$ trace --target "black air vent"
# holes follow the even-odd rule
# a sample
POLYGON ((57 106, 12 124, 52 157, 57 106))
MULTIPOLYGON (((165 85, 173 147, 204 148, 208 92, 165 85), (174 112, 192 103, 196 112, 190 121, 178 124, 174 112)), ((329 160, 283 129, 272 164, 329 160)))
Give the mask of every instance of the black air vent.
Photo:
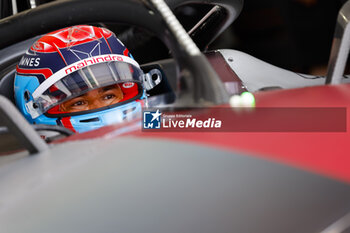
POLYGON ((79 121, 82 123, 96 122, 100 121, 98 117, 94 117, 96 118, 93 118, 81 120, 79 121))

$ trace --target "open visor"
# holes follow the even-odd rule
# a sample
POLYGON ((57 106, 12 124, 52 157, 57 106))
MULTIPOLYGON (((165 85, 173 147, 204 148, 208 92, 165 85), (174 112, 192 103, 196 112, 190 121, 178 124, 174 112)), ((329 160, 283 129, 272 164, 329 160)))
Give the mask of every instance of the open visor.
POLYGON ((51 108, 68 100, 76 97, 95 89, 119 83, 127 83, 131 82, 140 85, 143 83, 142 79, 144 75, 141 69, 129 63, 118 61, 112 61, 110 62, 100 63, 88 66, 68 74, 59 79, 59 80, 44 90, 42 94, 36 98, 34 97, 33 105, 37 112, 45 113, 51 108))

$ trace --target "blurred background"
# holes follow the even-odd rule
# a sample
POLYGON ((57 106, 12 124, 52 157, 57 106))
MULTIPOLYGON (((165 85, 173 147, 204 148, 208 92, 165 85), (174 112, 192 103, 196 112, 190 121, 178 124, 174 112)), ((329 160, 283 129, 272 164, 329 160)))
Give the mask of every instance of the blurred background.
MULTIPOLYGON (((223 48, 227 48, 239 50, 272 64, 286 69, 302 73, 318 75, 325 75, 328 61, 338 12, 346 0, 245 0, 243 9, 241 14, 235 22, 213 43, 209 45, 208 50, 223 48)), ((187 30, 211 8, 191 10, 187 7, 176 10, 176 14, 187 30)), ((53 0, 17 0, 17 11, 19 12, 33 7, 33 4, 37 6, 53 0)), ((159 45, 157 43, 139 44, 143 51, 139 54, 147 54, 147 48, 151 49, 151 53, 159 53, 156 57, 162 58, 170 55, 159 47, 159 51, 155 52, 153 45, 159 45)), ((1 0, 1 19, 12 14, 11 0, 1 0)), ((142 37, 138 36, 136 40, 131 40, 127 46, 138 47, 134 43, 142 41, 142 37)), ((147 62, 153 58, 138 57, 136 52, 136 59, 141 63, 147 62)))
POLYGON ((335 28, 337 15, 341 7, 347 0, 245 0, 243 9, 241 14, 233 24, 212 46, 212 48, 225 47, 233 48, 247 53, 274 65, 293 71, 318 75, 325 75, 335 28))

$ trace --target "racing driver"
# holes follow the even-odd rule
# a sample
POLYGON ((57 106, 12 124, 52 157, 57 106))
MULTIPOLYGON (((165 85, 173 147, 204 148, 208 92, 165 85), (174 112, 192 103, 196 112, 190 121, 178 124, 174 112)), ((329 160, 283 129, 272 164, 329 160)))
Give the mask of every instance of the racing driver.
POLYGON ((85 25, 79 25, 58 30, 44 35, 33 44, 22 58, 16 69, 14 88, 16 103, 19 109, 28 121, 33 124, 61 125, 75 132, 82 132, 98 128, 105 125, 126 121, 139 116, 143 105, 147 104, 146 91, 151 89, 161 81, 153 81, 149 74, 144 74, 139 65, 134 59, 122 42, 108 29, 85 25))

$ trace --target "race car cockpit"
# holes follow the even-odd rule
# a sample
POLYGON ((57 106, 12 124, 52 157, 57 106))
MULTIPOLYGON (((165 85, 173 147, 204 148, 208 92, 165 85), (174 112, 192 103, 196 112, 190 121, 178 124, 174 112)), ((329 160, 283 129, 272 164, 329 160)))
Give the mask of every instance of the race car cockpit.
MULTIPOLYGON (((35 101, 29 99, 37 86, 32 91, 28 90, 28 85, 15 85, 15 67, 18 63, 17 76, 28 80, 29 69, 33 68, 35 74, 43 77, 37 79, 43 81, 48 78, 36 71, 38 63, 31 62, 29 56, 37 56, 48 43, 44 42, 40 44, 38 35, 52 31, 61 27, 87 23, 99 26, 107 24, 111 28, 117 30, 120 38, 127 46, 135 57, 135 61, 142 60, 141 69, 146 75, 148 89, 145 94, 149 100, 147 105, 160 106, 197 106, 224 103, 228 101, 228 89, 231 94, 240 94, 246 89, 233 70, 222 64, 225 59, 219 52, 208 53, 209 62, 180 25, 169 12, 173 9, 181 13, 188 8, 195 9, 195 16, 199 18, 199 22, 192 22, 189 34, 198 41, 198 46, 203 50, 212 41, 238 16, 242 6, 242 1, 222 1, 209 3, 197 2, 175 1, 170 3, 170 8, 157 2, 148 4, 135 1, 98 1, 71 1, 67 2, 55 1, 37 7, 26 12, 22 12, 8 18, 7 22, 2 24, 1 29, 9 33, 7 38, 1 41, 1 72, 0 93, 15 103, 15 95, 17 100, 27 104, 22 104, 20 108, 37 130, 48 130, 49 128, 69 134, 65 129, 59 130, 60 126, 66 120, 59 118, 47 118, 51 123, 43 125, 32 120, 47 111, 49 106, 55 103, 62 102, 61 97, 50 98, 52 97, 39 98, 38 91, 35 92, 35 101), (220 72, 229 84, 226 88, 212 67, 211 63, 220 72), (52 10, 62 19, 52 18, 44 13, 52 10), (157 46, 157 50, 147 51, 147 42, 157 46), (24 57, 20 60, 25 51, 29 47, 33 48, 24 57), (130 17, 130 8, 137 17, 130 17), (50 127, 50 125, 56 125, 56 121, 61 122, 58 126, 50 127), (21 91, 16 94, 12 86, 21 91), (80 15, 75 14, 75 9, 79 9, 80 15), (23 28, 20 33, 15 33, 19 28, 23 28), (107 9, 118 9, 118 14, 113 10, 107 9), (116 26, 115 22, 122 23, 116 26), (219 23, 220 27, 214 26, 219 23), (41 22, 41 26, 37 25, 41 22), (36 67, 27 66, 32 65, 36 67)), ((87 119, 78 119, 85 124, 97 125, 96 116, 92 116, 87 119)), ((73 97, 78 95, 72 90, 66 90, 70 85, 65 84, 65 89, 60 91, 73 97)), ((51 71, 55 72, 53 67, 48 67, 51 71)), ((76 52, 71 56, 79 57, 76 52)), ((47 87, 56 90, 59 83, 55 88, 47 87)), ((55 61, 52 66, 57 66, 55 61)), ((72 125, 71 120, 68 125, 72 125)))
MULTIPOLYGON (((239 15, 243 6, 243 1, 239 0, 184 1, 186 0, 166 1, 167 5, 162 1, 115 1, 111 0, 97 1, 89 1, 75 0, 73 1, 54 1, 17 14, 7 18, 0 23, 0 30, 7 34, 0 42, 0 93, 13 103, 15 102, 14 84, 15 68, 26 50, 44 34, 69 26, 83 24, 99 26, 104 26, 115 32, 118 37, 131 52, 148 79, 148 83, 152 83, 153 89, 149 88, 146 92, 149 106, 166 107, 170 109, 192 107, 214 106, 231 103, 235 105, 235 101, 230 101, 232 96, 240 94, 247 91, 252 92, 303 87, 321 85, 326 82, 326 77, 299 74, 276 67, 244 53, 238 51, 225 49, 207 51, 208 45, 224 31, 239 15), (184 25, 185 30, 171 11, 174 11, 176 15, 184 25), (194 17, 188 21, 188 14, 194 17)), ((25 109, 30 108, 33 115, 39 114, 32 105, 44 106, 46 100, 26 105, 25 109)), ((73 133, 55 126, 51 129, 67 135, 73 133)), ((49 130, 50 126, 37 124, 33 126, 38 130, 49 130)), ((96 122, 96 116, 88 119, 81 119, 85 124, 96 122)), ((40 111, 47 111, 47 107, 42 107, 40 111)), ((342 82, 350 80, 343 76, 342 82)), ((25 89, 21 95, 25 98, 25 89)))

